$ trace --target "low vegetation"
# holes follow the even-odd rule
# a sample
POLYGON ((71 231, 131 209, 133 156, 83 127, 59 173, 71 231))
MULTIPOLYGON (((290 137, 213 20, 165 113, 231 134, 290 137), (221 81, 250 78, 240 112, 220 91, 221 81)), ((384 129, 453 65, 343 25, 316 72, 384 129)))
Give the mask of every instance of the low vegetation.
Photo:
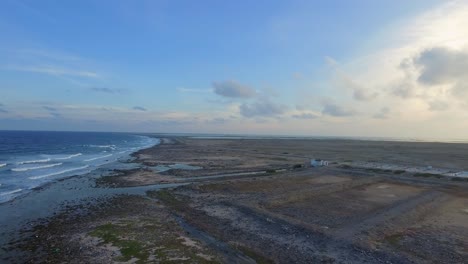
POLYGON ((111 244, 111 245, 119 248, 121 256, 117 261, 128 261, 134 258, 138 259, 137 263, 145 263, 149 256, 149 252, 141 242, 135 240, 127 239, 123 239, 124 235, 130 226, 126 225, 120 226, 110 223, 98 227, 93 231, 88 234, 92 236, 100 238, 102 240, 102 244, 111 244))
POLYGON ((305 167, 301 164, 295 164, 293 167, 293 169, 299 169, 305 167))

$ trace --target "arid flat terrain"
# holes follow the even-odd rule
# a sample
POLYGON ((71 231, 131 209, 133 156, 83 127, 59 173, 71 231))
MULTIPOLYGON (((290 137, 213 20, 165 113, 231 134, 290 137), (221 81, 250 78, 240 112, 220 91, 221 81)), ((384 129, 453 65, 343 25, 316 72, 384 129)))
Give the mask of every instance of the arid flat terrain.
POLYGON ((340 140, 267 139, 201 139, 174 137, 163 139, 161 144, 134 154, 141 168, 116 172, 112 175, 98 179, 96 188, 126 188, 132 186, 158 186, 158 190, 150 190, 144 196, 128 195, 103 199, 78 211, 71 206, 45 222, 34 227, 34 233, 29 238, 11 243, 10 247, 33 253, 24 262, 111 263, 115 262, 134 263, 468 263, 468 182, 463 178, 448 177, 430 173, 423 174, 410 171, 355 167, 353 162, 377 162, 412 167, 428 166, 456 171, 468 171, 468 144, 387 142, 340 140), (329 160, 329 166, 313 168, 309 165, 311 157, 329 160), (160 188, 169 183, 181 183, 178 187, 160 188))

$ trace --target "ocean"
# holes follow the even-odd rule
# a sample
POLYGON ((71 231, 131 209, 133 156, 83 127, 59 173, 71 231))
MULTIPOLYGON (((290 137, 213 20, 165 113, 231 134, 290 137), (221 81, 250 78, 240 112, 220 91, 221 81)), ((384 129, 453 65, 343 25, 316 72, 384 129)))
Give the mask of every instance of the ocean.
POLYGON ((79 132, 57 132, 35 131, 0 131, 0 204, 31 191, 35 188, 53 181, 72 176, 86 174, 107 164, 121 160, 127 160, 132 152, 158 144, 159 140, 151 137, 133 134, 121 133, 79 132))

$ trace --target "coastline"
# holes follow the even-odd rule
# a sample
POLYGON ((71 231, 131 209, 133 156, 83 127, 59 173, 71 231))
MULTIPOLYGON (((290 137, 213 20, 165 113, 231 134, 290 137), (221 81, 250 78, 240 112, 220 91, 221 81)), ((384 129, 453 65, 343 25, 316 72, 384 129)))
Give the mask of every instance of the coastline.
POLYGON ((140 149, 150 147, 159 143, 158 138, 133 134, 121 134, 117 136, 113 133, 104 134, 68 132, 57 133, 50 135, 39 132, 25 132, 19 135, 5 134, 0 134, 3 140, 4 147, 0 155, 0 160, 4 166, 0 168, 0 204, 4 203, 19 196, 23 196, 32 191, 51 182, 66 178, 90 173, 102 167, 108 167, 125 159, 132 158, 130 154, 140 149), (14 146, 23 144, 23 148, 16 150, 14 146), (39 142, 28 142, 35 136, 39 142))
MULTIPOLYGON (((103 165, 83 174, 71 175, 51 181, 30 189, 31 190, 4 202, 0 203, 0 231, 0 255, 9 255, 7 245, 10 241, 23 237, 30 227, 42 222, 60 212, 72 206, 76 206, 80 208, 84 205, 89 205, 97 202, 104 197, 116 195, 120 193, 136 193, 141 194, 145 192, 144 190, 112 190, 105 188, 96 188, 95 184, 95 180, 106 175, 111 173, 117 169, 127 169, 138 166, 134 161, 132 154, 142 149, 139 149, 128 154, 128 158, 124 161, 121 156, 116 161, 103 165)), ((151 148, 156 145, 152 145, 144 148, 151 148)))
MULTIPOLYGON (((468 184, 434 177, 416 177, 410 172, 399 173, 355 167, 343 167, 352 156, 355 160, 384 159, 394 151, 405 152, 405 156, 391 161, 397 164, 417 164, 422 160, 431 160, 454 169, 468 169, 462 155, 459 160, 441 159, 431 151, 441 145, 429 143, 415 144, 349 142, 344 147, 342 142, 271 140, 196 139, 183 137, 161 139, 161 144, 131 153, 139 167, 127 170, 116 169, 104 176, 98 174, 81 183, 79 177, 72 178, 46 188, 45 192, 67 188, 71 190, 87 185, 94 195, 88 199, 66 204, 51 210, 47 218, 24 225, 21 238, 8 245, 10 254, 35 253, 27 260, 55 262, 72 261, 98 261, 104 263, 119 261, 139 260, 146 262, 180 259, 200 263, 239 261, 248 263, 276 261, 343 261, 344 255, 350 262, 377 261, 408 262, 422 263, 418 256, 394 247, 391 238, 410 224, 419 228, 413 239, 427 239, 429 233, 414 220, 424 217, 430 220, 437 216, 426 213, 429 207, 436 212, 456 208, 465 201, 468 184), (319 155, 331 161, 331 166, 313 169, 308 166, 309 159, 319 155), (176 167, 162 172, 153 168, 181 164, 198 168, 185 170, 176 167), (374 230, 361 226, 361 222, 366 223, 374 230), (380 244, 378 250, 370 245, 380 244), (131 246, 131 253, 124 249, 131 246), (383 237, 391 237, 386 240, 378 240, 383 237), (96 190, 104 191, 97 196, 96 190), (159 230, 168 230, 163 235, 159 230)), ((463 223, 457 222, 460 227, 454 231, 431 230, 436 235, 442 235, 459 243, 457 233, 463 235, 468 229, 463 228, 463 223)), ((454 261, 463 257, 443 246, 443 251, 452 255, 454 261)), ((454 149, 445 149, 455 155, 459 151, 464 152, 467 146, 461 145, 454 149)), ((465 216, 454 211, 448 213, 462 222, 465 216)), ((396 243, 408 243, 403 232, 396 243)), ((81 198, 90 197, 82 188, 81 198)), ((427 247, 422 245, 417 250, 424 253, 427 247)), ((435 260, 440 257, 430 253, 435 260)))

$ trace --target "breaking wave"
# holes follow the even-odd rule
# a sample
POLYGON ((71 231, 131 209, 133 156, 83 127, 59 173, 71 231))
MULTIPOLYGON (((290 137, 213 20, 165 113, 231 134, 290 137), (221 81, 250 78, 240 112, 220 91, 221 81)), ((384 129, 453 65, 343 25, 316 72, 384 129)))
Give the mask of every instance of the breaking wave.
POLYGON ((36 179, 39 179, 53 176, 58 175, 69 172, 85 169, 89 167, 89 165, 85 165, 85 166, 73 168, 65 170, 59 171, 57 172, 44 175, 35 176, 31 177, 28 178, 34 180, 36 179))
POLYGON ((62 165, 62 163, 54 163, 56 164, 51 164, 40 166, 33 167, 19 168, 15 168, 11 169, 12 171, 19 172, 32 170, 48 168, 62 165))
POLYGON ((11 191, 0 193, 0 196, 8 195, 13 194, 19 192, 20 192, 24 189, 16 189, 11 191))
POLYGON ((100 159, 108 157, 113 156, 113 154, 110 154, 106 155, 98 157, 87 159, 83 161, 87 162, 92 161, 99 159, 100 159))
POLYGON ((37 160, 33 160, 23 161, 17 162, 18 165, 26 164, 39 163, 43 163, 48 162, 52 159, 48 158, 46 159, 37 160))
POLYGON ((68 156, 64 157, 54 158, 56 160, 63 160, 70 159, 74 157, 80 156, 83 154, 81 153, 75 153, 77 154, 72 154, 68 156))
POLYGON ((116 147, 116 145, 88 145, 89 147, 102 148, 106 148, 115 149, 116 147))

